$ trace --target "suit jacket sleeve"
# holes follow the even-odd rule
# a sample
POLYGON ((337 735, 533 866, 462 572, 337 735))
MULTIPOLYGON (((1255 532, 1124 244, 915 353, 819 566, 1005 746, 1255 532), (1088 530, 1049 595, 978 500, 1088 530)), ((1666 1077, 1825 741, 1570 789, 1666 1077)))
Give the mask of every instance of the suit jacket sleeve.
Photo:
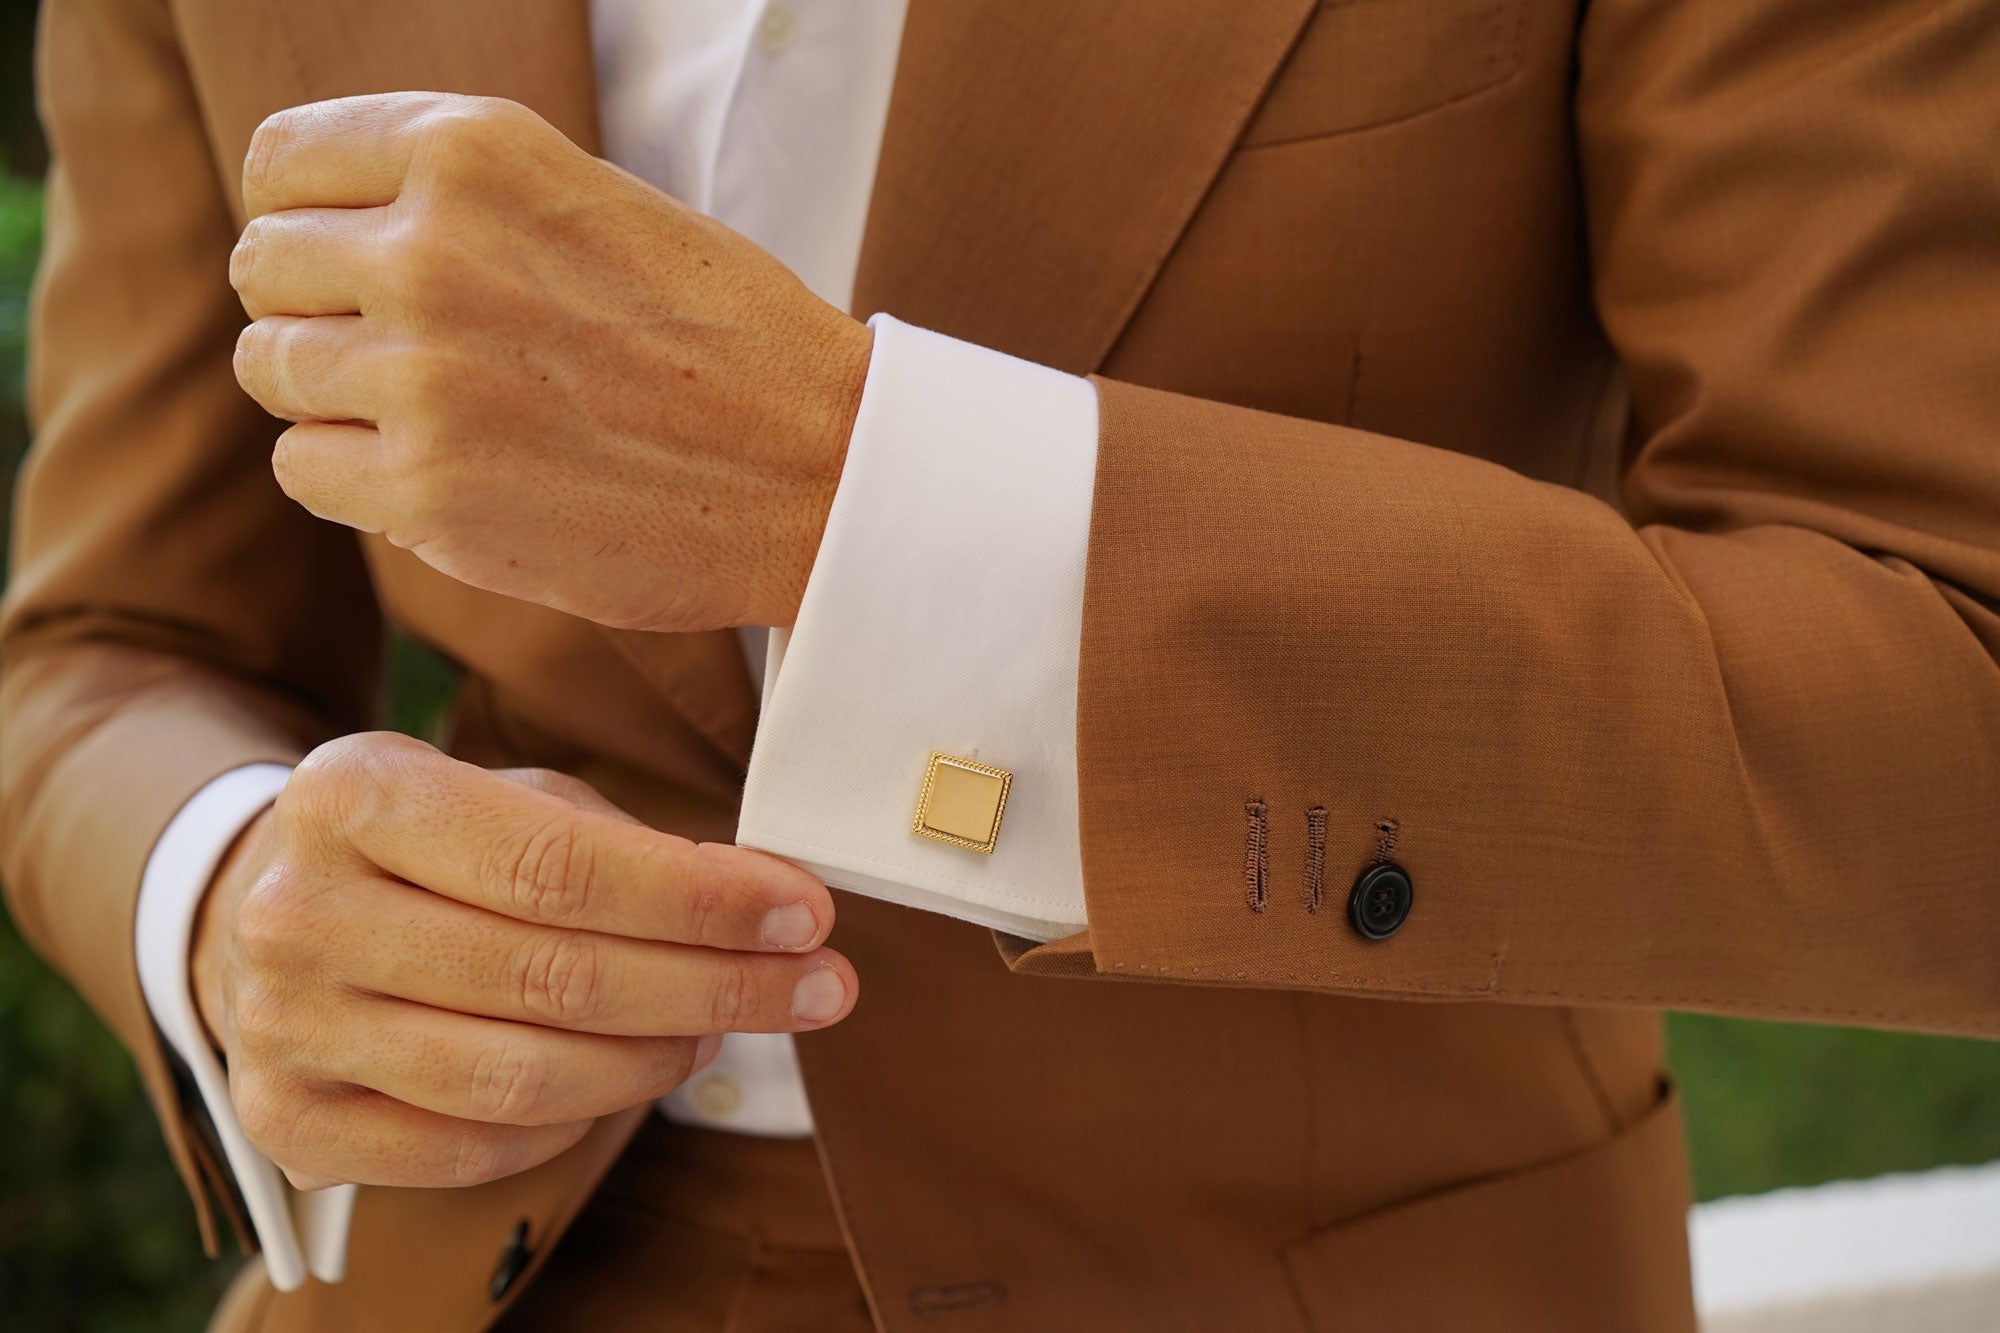
POLYGON ((279 492, 267 462, 277 425, 238 391, 230 361, 244 318, 223 276, 238 227, 220 182, 236 173, 215 161, 165 6, 149 0, 53 0, 44 13, 37 58, 54 163, 48 185, 46 247, 33 310, 30 400, 38 436, 17 489, 13 580, 5 606, 0 684, 0 836, 8 896, 21 931, 70 978, 134 1053, 177 1163, 202 1206, 204 1181, 226 1199, 226 1184, 182 1102, 142 998, 133 956, 133 910, 150 845, 184 801, 218 773, 258 760, 293 761, 316 740, 366 724, 378 670, 379 624, 352 535, 314 521, 279 492))
POLYGON ((1014 957, 1018 969, 1400 996, 1669 1007, 2000 1035, 2000 295, 1999 28, 1982 2, 1866 6, 1615 3, 1594 4, 1583 29, 1576 115, 1600 318, 1623 361, 1634 409, 1622 513, 1588 496, 1420 444, 1101 381, 1101 434, 1080 670, 1079 765, 1088 932, 1014 957), (1398 934, 1370 943, 1346 924, 1347 886, 1381 855, 1411 873, 1415 907, 1398 934), (1268 898, 1255 911, 1245 887, 1247 804, 1267 807, 1268 898))

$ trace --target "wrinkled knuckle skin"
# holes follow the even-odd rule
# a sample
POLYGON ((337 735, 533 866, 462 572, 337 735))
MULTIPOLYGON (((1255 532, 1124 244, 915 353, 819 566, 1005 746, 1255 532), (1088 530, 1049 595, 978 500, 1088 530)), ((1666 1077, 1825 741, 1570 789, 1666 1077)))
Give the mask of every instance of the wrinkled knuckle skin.
POLYGON ((749 1017, 756 998, 756 989, 749 970, 744 964, 726 957, 717 963, 717 972, 709 993, 710 1031, 725 1032, 735 1030, 749 1017))
POLYGON ((491 98, 456 98, 425 118, 421 153, 432 175, 447 179, 461 178, 477 174, 494 161, 504 135, 503 121, 490 107, 491 98))
POLYGON ((260 321, 252 321, 239 332, 233 356, 233 366, 238 379, 249 390, 268 376, 263 375, 269 350, 269 326, 260 321))
POLYGON ((474 1066, 471 1082, 475 1105, 481 1118, 503 1124, 533 1124, 546 1103, 551 1085, 550 1075, 545 1063, 523 1044, 515 1041, 502 1041, 481 1052, 474 1066))
POLYGON ((242 180, 243 191, 247 201, 254 201, 269 195, 276 183, 287 151, 294 137, 290 111, 280 111, 266 118, 253 133, 246 155, 242 180))
POLYGON ((240 295, 254 278, 257 261, 264 246, 266 225, 262 218, 256 218, 247 224, 231 253, 229 268, 229 279, 232 286, 240 295))
POLYGON ((245 1136, 263 1155, 283 1164, 289 1164, 297 1155, 300 1115, 280 1083, 271 1079, 240 1079, 232 1091, 232 1101, 245 1136))
POLYGON ((238 986, 231 998, 231 1023, 233 1030, 233 1054, 255 1066, 271 1066, 287 1052, 286 1007, 269 986, 252 982, 238 986))
MULTIPOLYGON (((321 746, 307 755, 295 769, 279 801, 283 812, 305 828, 319 828, 339 823, 362 781, 353 760, 352 738, 343 738, 321 746)), ((274 454, 274 468, 279 471, 281 483, 284 479, 284 468, 279 456, 274 454)))
POLYGON ((353 734, 328 741, 309 753, 296 769, 285 790, 306 817, 314 822, 352 825, 364 822, 389 799, 404 777, 414 754, 426 746, 395 733, 374 732, 353 734))
POLYGON ((561 1026, 583 1025, 599 1017, 603 1008, 602 954, 592 941, 575 933, 564 933, 535 944, 523 977, 523 1001, 525 1010, 545 1023, 561 1026))
POLYGON ((280 434, 273 447, 271 463, 273 476, 282 491, 288 496, 303 503, 308 496, 302 485, 308 479, 300 470, 300 458, 292 428, 280 434))
POLYGON ((307 754, 294 771, 292 784, 306 790, 316 790, 353 781, 358 773, 369 767, 373 736, 369 732, 343 736, 323 743, 307 754))
POLYGON ((484 1184, 508 1174, 506 1153, 497 1137, 472 1131, 458 1133, 451 1146, 447 1168, 449 1185, 453 1187, 469 1187, 484 1184))
POLYGON ((521 841, 509 872, 509 897, 526 919, 564 925, 577 923, 587 916, 592 888, 590 856, 569 821, 552 818, 521 841))
POLYGON ((650 1095, 654 1100, 667 1095, 686 1082, 693 1071, 697 1041, 691 1036, 659 1039, 655 1060, 651 1068, 652 1080, 650 1095))
POLYGON ((248 328, 257 332, 252 335, 252 383, 260 390, 263 403, 269 410, 281 413, 297 402, 297 385, 295 365, 297 351, 296 326, 261 318, 248 328))

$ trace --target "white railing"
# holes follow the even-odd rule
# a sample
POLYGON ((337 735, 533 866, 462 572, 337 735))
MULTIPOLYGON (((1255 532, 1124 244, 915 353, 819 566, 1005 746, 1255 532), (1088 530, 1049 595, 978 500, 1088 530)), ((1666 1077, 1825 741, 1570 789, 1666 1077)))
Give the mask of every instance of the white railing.
POLYGON ((2000 1161, 1980 1167, 1952 1168, 1713 1201, 1695 1208, 1690 1225, 1696 1293, 1705 1333, 2000 1333, 2000 1161))

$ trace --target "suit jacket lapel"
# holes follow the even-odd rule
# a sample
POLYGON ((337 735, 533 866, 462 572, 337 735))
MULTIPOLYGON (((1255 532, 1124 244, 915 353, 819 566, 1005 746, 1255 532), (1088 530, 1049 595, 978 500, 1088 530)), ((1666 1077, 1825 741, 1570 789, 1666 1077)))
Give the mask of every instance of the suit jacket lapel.
POLYGON ((1100 366, 1185 227, 1310 13, 1316 0, 911 0, 857 282, 855 313, 884 311, 914 323, 1081 374, 1100 366))
POLYGON ((272 0, 304 102, 378 91, 427 90, 506 97, 529 106, 591 152, 601 151, 587 0, 481 0, 474 6, 458 0, 272 0))
MULTIPOLYGON (((453 0, 274 0, 300 91, 299 102, 370 92, 421 89, 508 97, 532 108, 588 151, 602 152, 587 0, 483 0, 472 6, 453 0)), ((616 651, 710 741, 739 765, 746 763, 756 723, 757 702, 735 633, 666 634, 600 629, 616 651)))

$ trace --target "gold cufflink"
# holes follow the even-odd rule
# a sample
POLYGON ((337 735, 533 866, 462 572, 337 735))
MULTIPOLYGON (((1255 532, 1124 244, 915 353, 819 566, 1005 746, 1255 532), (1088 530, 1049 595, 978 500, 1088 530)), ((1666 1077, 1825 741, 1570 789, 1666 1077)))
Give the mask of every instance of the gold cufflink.
POLYGON ((984 854, 993 853, 1011 782, 1011 772, 933 751, 930 756, 911 832, 984 854))

